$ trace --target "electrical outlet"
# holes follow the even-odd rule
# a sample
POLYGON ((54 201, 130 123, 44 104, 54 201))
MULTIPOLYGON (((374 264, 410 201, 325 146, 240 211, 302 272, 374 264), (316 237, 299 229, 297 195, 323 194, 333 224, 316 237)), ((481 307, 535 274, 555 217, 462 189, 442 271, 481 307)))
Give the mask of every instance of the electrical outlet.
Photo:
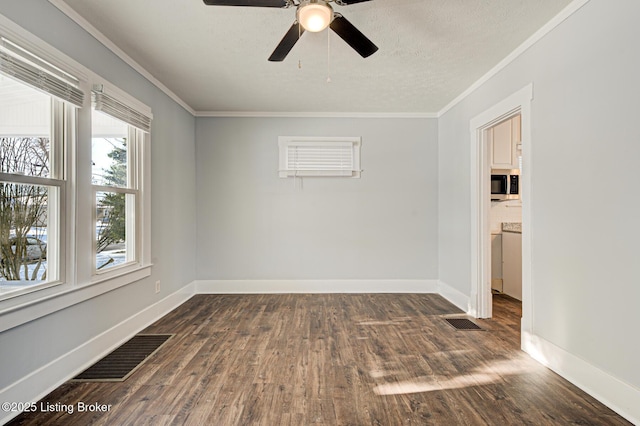
POLYGON ((155 282, 155 293, 159 293, 160 291, 160 282, 159 280, 155 282))

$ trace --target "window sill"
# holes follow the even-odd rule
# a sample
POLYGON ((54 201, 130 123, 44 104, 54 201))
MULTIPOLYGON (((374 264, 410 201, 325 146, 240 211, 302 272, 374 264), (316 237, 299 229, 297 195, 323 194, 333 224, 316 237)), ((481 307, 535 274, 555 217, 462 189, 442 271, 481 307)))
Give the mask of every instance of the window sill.
POLYGON ((143 266, 136 262, 130 262, 121 265, 96 272, 92 277, 90 281, 89 285, 96 284, 125 276, 135 272, 143 268, 143 266))
POLYGON ((0 332, 7 330, 56 312, 145 278, 151 275, 152 264, 147 265, 139 265, 134 268, 121 269, 117 273, 98 277, 86 284, 78 285, 63 284, 58 286, 48 288, 12 298, 0 302, 0 332))

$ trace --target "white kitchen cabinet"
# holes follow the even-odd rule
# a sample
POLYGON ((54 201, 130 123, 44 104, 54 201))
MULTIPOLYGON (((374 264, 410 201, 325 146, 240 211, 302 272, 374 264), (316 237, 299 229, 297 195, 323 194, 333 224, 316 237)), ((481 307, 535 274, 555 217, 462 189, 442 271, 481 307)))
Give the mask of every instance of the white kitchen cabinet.
POLYGON ((521 116, 518 115, 510 119, 502 122, 489 129, 488 134, 490 142, 491 164, 491 169, 518 169, 518 164, 519 148, 521 144, 521 116))
POLYGON ((522 237, 521 233, 509 232, 502 232, 502 255, 503 293, 504 293, 518 300, 522 300, 522 237))

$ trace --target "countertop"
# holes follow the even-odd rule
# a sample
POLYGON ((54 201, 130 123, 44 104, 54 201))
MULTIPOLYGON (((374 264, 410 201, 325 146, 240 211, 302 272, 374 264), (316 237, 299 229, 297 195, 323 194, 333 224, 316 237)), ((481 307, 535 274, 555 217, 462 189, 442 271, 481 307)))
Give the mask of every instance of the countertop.
POLYGON ((520 222, 503 222, 502 225, 502 231, 504 232, 521 233, 522 225, 520 222))

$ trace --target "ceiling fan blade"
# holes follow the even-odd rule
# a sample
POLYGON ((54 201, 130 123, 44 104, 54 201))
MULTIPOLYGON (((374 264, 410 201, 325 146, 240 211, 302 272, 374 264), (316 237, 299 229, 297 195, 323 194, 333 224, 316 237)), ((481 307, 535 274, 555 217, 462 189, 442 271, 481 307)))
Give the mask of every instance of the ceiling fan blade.
POLYGON ((287 32, 271 55, 268 60, 274 62, 278 62, 283 61, 294 46, 298 40, 304 32, 304 28, 296 21, 287 32))
POLYGON ((205 5, 218 6, 239 6, 262 7, 266 7, 283 8, 288 7, 292 4, 286 0, 204 0, 205 5))
POLYGON ((336 4, 341 5, 349 5, 367 1, 371 1, 369 0, 334 0, 336 4))
POLYGON ((372 42, 361 32, 346 19, 341 15, 335 12, 334 18, 329 27, 364 58, 368 57, 377 51, 378 47, 372 42))

